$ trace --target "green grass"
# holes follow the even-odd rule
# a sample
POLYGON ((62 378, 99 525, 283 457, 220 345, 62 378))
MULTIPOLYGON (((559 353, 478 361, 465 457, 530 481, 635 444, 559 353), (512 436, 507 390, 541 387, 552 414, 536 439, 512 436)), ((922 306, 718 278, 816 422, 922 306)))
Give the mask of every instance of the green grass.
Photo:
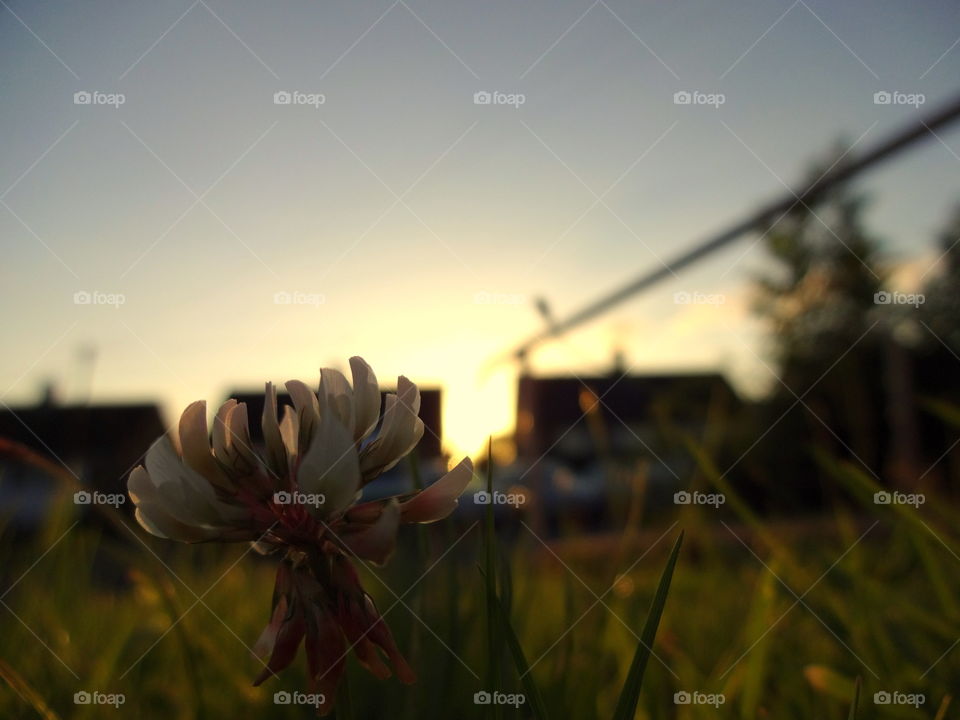
MULTIPOLYGON (((821 466, 856 503, 799 524, 767 524, 729 497, 723 521, 709 508, 668 509, 653 527, 631 528, 605 540, 565 537, 548 548, 523 525, 517 541, 504 544, 486 521, 466 529, 449 523, 402 530, 401 551, 379 577, 399 596, 442 556, 400 605, 382 583, 369 576, 364 580, 421 679, 412 687, 371 678, 351 660, 348 671, 350 708, 338 706, 339 718, 395 717, 646 719, 747 718, 807 719, 952 717, 948 694, 960 687, 960 644, 947 653, 960 636, 960 533, 957 508, 930 495, 921 510, 873 506, 874 479, 852 467, 821 456, 821 466), (474 705, 474 693, 487 688, 528 696, 522 708, 474 705), (873 694, 882 690, 926 694, 921 708, 874 705, 873 694), (676 691, 724 694, 721 707, 674 704, 676 691)), ((8 530, 0 536, 0 564, 6 587, 22 576, 0 606, 0 718, 141 718, 312 717, 307 708, 273 705, 276 690, 306 690, 303 659, 259 689, 250 685, 260 665, 248 652, 268 618, 274 564, 241 546, 183 546, 149 537, 130 522, 109 534, 76 522, 71 488, 65 486, 56 510, 36 539, 14 542, 8 530), (73 693, 83 689, 126 694, 121 711, 72 704, 73 693), (94 559, 111 567, 120 584, 94 576, 94 559)), ((700 458, 703 477, 712 480, 707 458, 700 458)), ((534 506, 524 518, 536 529, 534 506)))

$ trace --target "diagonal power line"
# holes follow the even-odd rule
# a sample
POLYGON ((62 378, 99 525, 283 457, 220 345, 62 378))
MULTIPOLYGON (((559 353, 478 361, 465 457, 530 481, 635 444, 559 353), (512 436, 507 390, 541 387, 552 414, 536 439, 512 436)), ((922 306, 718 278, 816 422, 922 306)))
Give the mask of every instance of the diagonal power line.
POLYGON ((935 135, 935 130, 948 126, 960 119, 960 97, 955 97, 947 104, 932 112, 929 116, 896 131, 862 154, 841 165, 797 191, 789 191, 733 225, 713 235, 689 250, 602 296, 551 326, 529 337, 506 354, 493 359, 494 364, 525 358, 536 347, 598 316, 635 295, 674 275, 681 270, 712 254, 760 227, 769 225, 771 218, 784 214, 800 204, 813 207, 822 200, 826 192, 903 150, 935 135))

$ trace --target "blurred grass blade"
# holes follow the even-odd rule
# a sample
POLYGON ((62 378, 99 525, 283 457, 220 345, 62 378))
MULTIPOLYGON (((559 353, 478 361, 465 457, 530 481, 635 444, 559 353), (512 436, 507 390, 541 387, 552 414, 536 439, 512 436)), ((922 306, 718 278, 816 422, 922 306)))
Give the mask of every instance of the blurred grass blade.
MULTIPOLYGON (((951 589, 949 577, 930 549, 944 543, 933 525, 923 520, 912 506, 898 503, 877 504, 877 495, 889 494, 889 490, 881 485, 852 463, 836 459, 818 449, 813 455, 819 465, 835 478, 868 510, 875 512, 881 508, 904 520, 904 528, 911 539, 923 567, 932 583, 934 592, 946 614, 954 618, 960 616, 960 608, 951 589)), ((950 503, 932 503, 924 506, 935 512, 954 521, 943 508, 950 503)))
MULTIPOLYGON (((407 640, 408 653, 407 657, 415 666, 420 663, 422 655, 422 625, 418 623, 412 623, 407 640)), ((398 702, 403 707, 399 717, 405 720, 413 720, 421 711, 418 693, 411 691, 402 693, 398 702)), ((416 540, 415 551, 415 562, 417 567, 425 566, 428 554, 428 541, 425 524, 416 524, 415 529, 416 540)), ((408 455, 408 464, 415 491, 422 491, 424 487, 417 453, 413 452, 408 455)), ((408 603, 413 613, 419 616, 422 611, 423 599, 423 586, 419 584, 411 590, 411 598, 408 603)))
POLYGON ((493 591, 491 584, 491 576, 481 570, 490 595, 494 601, 498 626, 501 633, 513 658, 520 680, 526 692, 528 704, 533 715, 538 720, 547 720, 547 715, 542 696, 532 674, 524 652, 511 623, 508 611, 504 603, 493 591))
POLYGON ((684 442, 702 474, 711 485, 724 495, 726 504, 744 523, 752 529, 775 554, 778 559, 792 569, 799 569, 791 559, 792 555, 784 544, 769 530, 768 525, 749 505, 726 478, 704 447, 697 443, 692 437, 685 435, 684 442))
POLYGON ((950 705, 952 699, 952 695, 946 694, 943 698, 940 705, 934 720, 944 720, 946 717, 946 712, 950 705))
MULTIPOLYGON (((740 709, 740 717, 744 720, 752 719, 759 716, 763 693, 767 683, 769 669, 769 657, 772 647, 770 642, 759 640, 741 666, 743 670, 740 709)), ((776 619, 774 607, 777 599, 776 586, 776 573, 779 566, 773 561, 774 567, 760 578, 754 591, 752 605, 745 624, 748 637, 763 638, 766 631, 776 619)))
POLYGON ((513 608, 513 584, 512 571, 510 563, 510 557, 508 553, 499 553, 497 558, 499 576, 497 596, 509 614, 513 608))
POLYGON ((681 531, 662 574, 649 612, 641 634, 641 639, 638 645, 613 716, 613 720, 632 720, 635 715, 645 671, 653 646, 680 550, 684 535, 681 531))
POLYGON ((960 428, 960 407, 954 404, 938 398, 930 397, 920 399, 920 406, 925 410, 938 418, 945 423, 956 428, 960 428))
POLYGON ((17 695, 18 695, 35 710, 38 715, 46 720, 59 720, 59 716, 47 706, 42 696, 11 666, 0 658, 0 675, 17 695))
POLYGON ((848 720, 855 720, 858 708, 862 682, 859 676, 856 679, 854 689, 854 694, 849 713, 848 720))
POLYGON ((803 674, 809 685, 816 691, 836 700, 844 702, 848 701, 852 693, 856 693, 856 682, 827 666, 822 664, 807 665, 803 670, 803 674))
MULTIPOLYGON (((488 441, 488 459, 486 486, 488 501, 486 507, 483 538, 484 546, 484 576, 486 592, 487 668, 487 691, 493 691, 499 687, 501 678, 500 660, 502 644, 502 638, 500 634, 501 624, 499 620, 498 603, 496 582, 497 572, 495 525, 493 497, 493 470, 492 435, 488 441)), ((491 714, 495 719, 502 718, 502 707, 495 703, 490 705, 491 714)))

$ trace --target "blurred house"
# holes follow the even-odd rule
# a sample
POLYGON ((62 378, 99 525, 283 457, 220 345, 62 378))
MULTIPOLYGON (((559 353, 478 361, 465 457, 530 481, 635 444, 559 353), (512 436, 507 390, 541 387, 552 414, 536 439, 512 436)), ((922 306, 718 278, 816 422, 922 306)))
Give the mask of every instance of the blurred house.
MULTIPOLYGON (((424 435, 417 447, 418 458, 422 461, 431 461, 442 457, 442 418, 441 414, 442 394, 439 388, 424 388, 420 387, 421 405, 419 415, 425 426, 424 435)), ((235 390, 227 394, 227 398, 233 398, 247 406, 251 439, 256 444, 261 444, 263 439, 260 421, 263 412, 264 400, 263 390, 235 390)), ((282 406, 287 405, 292 406, 292 401, 287 393, 278 393, 278 416, 282 418, 282 406)), ((386 391, 381 393, 381 417, 383 412, 386 391)))
MULTIPOLYGON (((642 483, 646 508, 663 507, 672 502, 673 492, 684 487, 694 471, 694 460, 685 441, 688 437, 714 448, 727 441, 733 417, 746 407, 722 373, 625 374, 619 362, 609 375, 536 377, 523 372, 519 378, 515 435, 509 453, 503 441, 502 459, 494 473, 494 489, 508 496, 524 496, 523 515, 502 504, 493 510, 505 533, 522 518, 544 536, 554 537, 575 528, 586 532, 604 532, 626 520, 623 514, 642 483)), ((487 506, 478 493, 460 511, 469 519, 481 518, 487 506)))
POLYGON ((521 375, 519 383, 515 442, 518 462, 532 464, 548 457, 576 470, 607 460, 626 464, 645 458, 650 461, 650 478, 678 475, 690 464, 689 453, 673 451, 668 435, 688 434, 700 438, 707 432, 709 419, 717 412, 730 413, 742 406, 739 398, 725 377, 718 373, 687 373, 632 375, 612 373, 604 376, 578 377, 574 376, 542 377, 521 375))
MULTIPOLYGON (((125 493, 126 478, 133 466, 138 463, 153 441, 166 431, 157 404, 75 405, 59 405, 49 400, 33 406, 0 409, 0 436, 21 444, 56 463, 62 463, 87 486, 105 493, 125 493)), ((0 457, 0 507, 12 514, 12 522, 23 527, 32 527, 40 522, 56 489, 54 479, 35 467, 0 457)))

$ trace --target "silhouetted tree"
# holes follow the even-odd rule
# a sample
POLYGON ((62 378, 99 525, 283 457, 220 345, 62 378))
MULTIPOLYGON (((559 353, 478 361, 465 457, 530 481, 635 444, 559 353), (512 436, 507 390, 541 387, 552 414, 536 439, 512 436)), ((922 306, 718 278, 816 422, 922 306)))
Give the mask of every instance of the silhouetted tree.
POLYGON ((861 463, 876 472, 881 464, 883 428, 883 367, 886 324, 881 321, 874 296, 881 290, 885 276, 879 242, 865 231, 862 220, 865 200, 841 188, 822 200, 815 211, 801 204, 782 219, 765 235, 765 244, 773 265, 769 272, 757 278, 756 312, 766 321, 771 332, 770 354, 779 380, 758 418, 760 430, 768 433, 752 454, 767 472, 775 472, 786 498, 814 503, 822 489, 816 479, 819 474, 810 454, 814 446, 861 463))
POLYGON ((960 355, 960 205, 958 205, 939 237, 940 255, 937 261, 937 272, 931 272, 930 278, 923 288, 925 303, 920 307, 919 317, 925 325, 918 334, 921 339, 921 344, 932 349, 939 345, 960 355))
POLYGON ((956 444, 958 429, 957 417, 960 413, 960 205, 958 205, 939 237, 940 255, 922 290, 926 301, 915 312, 907 315, 900 327, 911 331, 902 333, 911 344, 914 383, 919 409, 917 422, 919 441, 923 448, 924 461, 918 477, 926 484, 944 481, 945 477, 960 477, 960 456, 956 444))

